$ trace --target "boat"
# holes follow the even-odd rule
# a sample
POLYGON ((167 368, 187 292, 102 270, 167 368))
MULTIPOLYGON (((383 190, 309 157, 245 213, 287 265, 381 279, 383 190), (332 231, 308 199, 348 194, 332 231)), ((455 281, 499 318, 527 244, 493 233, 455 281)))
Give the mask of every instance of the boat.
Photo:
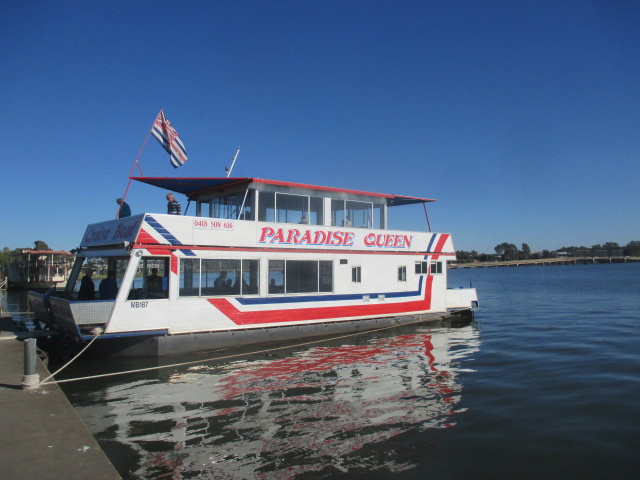
POLYGON ((428 231, 389 230, 389 211, 405 206, 430 203, 432 199, 295 183, 249 177, 229 178, 132 177, 132 180, 187 196, 188 204, 184 215, 148 213, 92 224, 86 227, 66 289, 43 293, 29 292, 29 302, 38 322, 73 339, 69 344, 81 345, 94 341, 87 351, 97 355, 147 356, 181 353, 373 329, 456 316, 468 318, 479 304, 475 288, 447 288, 447 264, 456 258, 451 234, 428 231), (94 270, 104 265, 118 284, 116 298, 84 297, 80 284, 91 281, 97 293, 101 283, 86 270, 94 270), (195 213, 186 214, 193 203, 195 213))
POLYGON ((7 272, 8 276, 8 287, 13 289, 34 290, 47 290, 54 287, 64 288, 71 271, 75 256, 72 252, 46 250, 27 248, 20 248, 12 256, 12 261, 8 266, 7 272))

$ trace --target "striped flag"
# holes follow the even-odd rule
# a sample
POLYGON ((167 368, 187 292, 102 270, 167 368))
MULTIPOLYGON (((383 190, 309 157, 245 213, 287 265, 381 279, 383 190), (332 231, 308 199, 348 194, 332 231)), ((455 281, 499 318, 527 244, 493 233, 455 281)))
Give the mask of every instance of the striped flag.
POLYGON ((187 160, 187 154, 185 148, 176 131, 165 118, 162 110, 155 120, 151 133, 160 143, 163 147, 170 155, 170 161, 174 168, 177 168, 183 165, 187 160))

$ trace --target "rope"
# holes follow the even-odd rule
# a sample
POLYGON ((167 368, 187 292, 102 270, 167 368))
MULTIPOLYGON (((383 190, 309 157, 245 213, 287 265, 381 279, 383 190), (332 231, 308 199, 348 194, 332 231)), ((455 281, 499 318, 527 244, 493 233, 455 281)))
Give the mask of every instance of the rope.
POLYGON ((46 385, 57 382, 51 382, 47 383, 45 382, 59 373, 63 370, 79 357, 84 351, 88 349, 91 345, 102 333, 100 333, 94 337, 83 349, 64 365, 59 369, 37 384, 37 386, 46 385))
MULTIPOLYGON (((137 373, 184 366, 199 363, 206 363, 216 360, 227 360, 235 357, 273 352, 280 350, 294 348, 311 345, 323 342, 327 340, 326 338, 302 343, 260 350, 249 353, 236 354, 219 357, 211 357, 211 358, 166 365, 150 367, 118 372, 114 372, 89 376, 58 380, 46 382, 65 368, 86 350, 90 345, 98 336, 96 336, 86 347, 64 366, 54 373, 38 384, 38 386, 45 385, 57 384, 108 377, 133 373, 137 373)), ((395 328, 399 325, 404 326, 425 322, 423 318, 412 322, 401 323, 396 320, 397 325, 393 325, 376 329, 353 333, 331 338, 331 340, 338 340, 364 334, 377 332, 395 328)), ((444 318, 438 316, 434 320, 444 318)))

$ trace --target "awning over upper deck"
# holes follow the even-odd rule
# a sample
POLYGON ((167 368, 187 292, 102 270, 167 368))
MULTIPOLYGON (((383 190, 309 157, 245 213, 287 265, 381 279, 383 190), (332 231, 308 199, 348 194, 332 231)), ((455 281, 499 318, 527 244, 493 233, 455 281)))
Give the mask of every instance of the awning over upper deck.
POLYGON ((388 206, 396 206, 436 201, 431 199, 390 194, 377 193, 339 188, 319 186, 271 180, 247 177, 237 178, 220 177, 216 178, 186 178, 164 177, 132 177, 133 180, 155 186, 166 190, 184 194, 191 199, 195 199, 201 194, 224 190, 237 186, 246 186, 252 183, 259 183, 277 186, 284 186, 292 188, 309 189, 328 192, 337 192, 357 196, 369 196, 385 198, 388 206))

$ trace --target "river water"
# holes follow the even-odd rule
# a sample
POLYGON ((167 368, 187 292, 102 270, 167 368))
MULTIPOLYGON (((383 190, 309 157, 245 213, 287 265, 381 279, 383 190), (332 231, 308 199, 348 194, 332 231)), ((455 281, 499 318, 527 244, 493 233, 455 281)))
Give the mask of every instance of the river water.
POLYGON ((264 347, 150 361, 83 361, 69 367, 63 378, 157 364, 194 363, 148 372, 63 384, 65 392, 123 478, 300 479, 356 478, 379 479, 494 479, 498 478, 637 479, 640 471, 640 264, 548 266, 450 270, 450 286, 474 284, 482 305, 472 324, 416 326, 265 351, 264 347))

